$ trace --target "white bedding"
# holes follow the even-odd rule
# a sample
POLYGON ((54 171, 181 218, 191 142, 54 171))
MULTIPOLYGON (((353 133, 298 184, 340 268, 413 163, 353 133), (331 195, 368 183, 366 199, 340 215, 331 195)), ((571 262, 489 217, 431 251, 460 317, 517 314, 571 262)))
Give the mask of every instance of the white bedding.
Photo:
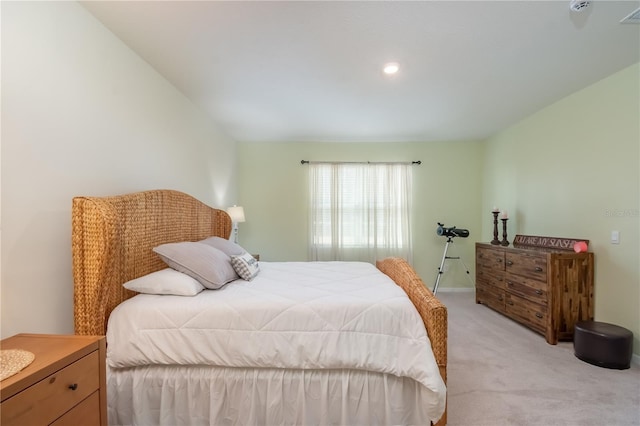
POLYGON ((198 366, 147 366, 108 370, 108 417, 110 425, 161 425, 170 426, 183 425, 194 426, 253 425, 258 426, 293 425, 365 425, 369 426, 410 425, 429 426, 430 420, 426 408, 432 398, 423 386, 411 379, 360 370, 326 370, 250 369, 198 366))
POLYGON ((349 262, 294 262, 276 263, 260 262, 261 272, 250 282, 237 280, 218 290, 207 290, 194 297, 138 295, 119 305, 110 316, 107 334, 108 349, 107 360, 110 369, 150 365, 204 365, 224 367, 325 370, 330 369, 363 370, 410 378, 420 383, 431 395, 428 411, 431 420, 437 420, 444 410, 446 389, 435 361, 424 326, 415 308, 400 287, 370 264, 349 262))

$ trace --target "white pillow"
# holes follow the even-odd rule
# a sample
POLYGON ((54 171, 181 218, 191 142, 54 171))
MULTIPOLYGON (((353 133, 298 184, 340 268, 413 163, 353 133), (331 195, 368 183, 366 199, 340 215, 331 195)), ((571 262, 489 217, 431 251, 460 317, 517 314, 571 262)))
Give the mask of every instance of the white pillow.
POLYGON ((177 243, 169 243, 158 246, 153 249, 169 267, 186 274, 196 279, 205 287, 211 289, 217 289, 229 282, 238 279, 238 276, 231 265, 229 256, 214 247, 198 242, 179 242, 177 243))
POLYGON ((170 268, 166 268, 129 281, 123 284, 124 287, 130 290, 145 294, 168 295, 193 296, 204 290, 204 286, 195 279, 185 274, 170 268))
POLYGON ((259 272, 259 264, 257 260, 249 253, 245 252, 244 254, 237 256, 231 256, 231 263, 234 269, 238 274, 241 278, 247 281, 251 281, 259 272))
POLYGON ((240 255, 247 251, 236 243, 224 238, 214 236, 200 241, 199 242, 213 247, 223 252, 229 256, 240 255))

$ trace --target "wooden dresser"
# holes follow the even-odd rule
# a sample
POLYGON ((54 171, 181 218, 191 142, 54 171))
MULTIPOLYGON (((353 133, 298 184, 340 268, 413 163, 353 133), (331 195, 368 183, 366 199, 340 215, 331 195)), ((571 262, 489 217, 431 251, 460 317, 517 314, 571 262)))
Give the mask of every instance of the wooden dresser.
POLYGON ((107 426, 106 397, 106 372, 105 367, 106 345, 104 337, 98 336, 51 335, 31 334, 19 334, 0 341, 0 349, 20 349, 32 352, 35 356, 34 361, 18 373, 0 382, 1 405, 0 410, 0 422, 3 426, 16 425, 98 425, 107 426))
POLYGON ((593 289, 594 265, 594 257, 592 252, 576 253, 572 250, 564 250, 536 247, 507 247, 476 242, 476 303, 481 303, 544 335, 548 344, 556 344, 560 340, 572 340, 575 322, 594 319, 593 289))

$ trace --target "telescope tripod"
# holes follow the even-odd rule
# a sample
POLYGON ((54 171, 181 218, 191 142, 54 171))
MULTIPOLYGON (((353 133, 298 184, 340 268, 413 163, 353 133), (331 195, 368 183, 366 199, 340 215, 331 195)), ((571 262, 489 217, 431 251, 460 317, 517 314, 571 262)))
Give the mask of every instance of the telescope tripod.
POLYGON ((449 250, 449 245, 453 243, 453 239, 450 235, 447 239, 442 258, 438 271, 437 278, 433 290, 433 294, 436 295, 440 280, 444 272, 444 266, 446 260, 459 260, 463 265, 468 276, 470 274, 468 268, 460 256, 447 256, 448 248, 449 250))

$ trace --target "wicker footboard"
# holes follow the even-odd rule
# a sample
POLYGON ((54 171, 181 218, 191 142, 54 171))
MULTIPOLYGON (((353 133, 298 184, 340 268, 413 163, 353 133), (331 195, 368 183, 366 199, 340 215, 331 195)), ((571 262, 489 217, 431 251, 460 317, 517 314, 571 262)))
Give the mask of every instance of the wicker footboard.
MULTIPOLYGON (((442 378, 446 385, 447 379, 447 309, 424 284, 413 268, 402 258, 387 258, 376 263, 377 268, 395 281, 406 293, 418 311, 425 325, 442 378)), ((445 425, 447 412, 445 412, 437 425, 445 425)))

